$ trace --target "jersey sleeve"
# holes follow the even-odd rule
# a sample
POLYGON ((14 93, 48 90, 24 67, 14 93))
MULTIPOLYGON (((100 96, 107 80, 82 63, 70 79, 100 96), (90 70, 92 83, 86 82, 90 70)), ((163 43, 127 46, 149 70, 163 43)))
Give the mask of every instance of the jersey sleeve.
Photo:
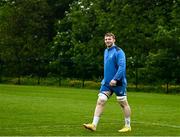
POLYGON ((119 50, 116 55, 116 62, 118 70, 117 71, 114 77, 113 78, 114 80, 119 81, 120 81, 124 74, 125 74, 126 64, 126 60, 124 52, 121 50, 119 50))

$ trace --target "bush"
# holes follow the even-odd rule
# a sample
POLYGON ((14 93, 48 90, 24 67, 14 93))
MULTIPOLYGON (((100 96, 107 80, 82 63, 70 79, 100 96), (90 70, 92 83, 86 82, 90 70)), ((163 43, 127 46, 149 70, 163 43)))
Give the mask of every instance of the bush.
POLYGON ((70 87, 74 87, 81 88, 82 86, 82 81, 78 80, 70 80, 68 86, 70 87))
POLYGON ((99 89, 100 87, 100 82, 89 81, 85 81, 85 86, 83 87, 90 89, 99 89))
MULTIPOLYGON (((100 86, 100 82, 90 81, 85 81, 84 83, 84 88, 83 86, 83 81, 81 80, 67 78, 65 79, 61 79, 61 81, 59 81, 59 78, 55 77, 49 77, 47 78, 41 78, 39 82, 40 82, 39 85, 50 86, 60 86, 58 85, 65 87, 70 87, 81 88, 94 89, 99 90, 100 86)), ((151 92, 166 93, 166 85, 161 85, 160 83, 154 84, 146 84, 148 85, 142 84, 138 84, 136 89, 136 85, 131 83, 128 83, 128 90, 131 90, 139 92, 151 92)), ((25 77, 21 77, 20 80, 20 84, 23 85, 38 85, 38 79, 37 77, 27 76, 25 77)), ((1 83, 6 84, 18 84, 18 78, 2 77, 1 82, 1 83)), ((169 92, 167 93, 180 93, 180 86, 178 85, 173 84, 169 84, 169 92)))

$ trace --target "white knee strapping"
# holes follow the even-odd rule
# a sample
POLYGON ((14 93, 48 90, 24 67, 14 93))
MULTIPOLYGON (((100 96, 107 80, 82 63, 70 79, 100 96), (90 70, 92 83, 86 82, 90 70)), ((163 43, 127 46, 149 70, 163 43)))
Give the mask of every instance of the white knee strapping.
POLYGON ((127 100, 127 96, 118 96, 116 97, 118 101, 123 101, 127 100))
POLYGON ((102 93, 99 93, 98 95, 99 99, 98 97, 99 100, 107 101, 108 99, 108 97, 102 93))

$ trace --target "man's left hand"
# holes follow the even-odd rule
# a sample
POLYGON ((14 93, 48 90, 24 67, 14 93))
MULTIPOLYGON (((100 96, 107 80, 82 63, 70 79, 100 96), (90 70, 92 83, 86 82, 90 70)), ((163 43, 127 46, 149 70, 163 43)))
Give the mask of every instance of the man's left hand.
POLYGON ((110 86, 116 86, 117 82, 116 80, 111 80, 110 82, 110 86))

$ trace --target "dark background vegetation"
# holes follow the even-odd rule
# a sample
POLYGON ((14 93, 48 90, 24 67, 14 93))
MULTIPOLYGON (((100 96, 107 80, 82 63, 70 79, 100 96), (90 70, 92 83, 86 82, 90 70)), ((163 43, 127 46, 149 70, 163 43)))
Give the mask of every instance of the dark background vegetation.
POLYGON ((103 52, 105 48, 103 40, 105 32, 113 32, 117 38, 116 44, 125 51, 127 59, 127 75, 129 87, 137 89, 143 87, 143 90, 148 87, 153 91, 160 87, 165 93, 176 92, 180 92, 179 88, 180 80, 180 13, 180 0, 92 0, 94 1, 86 0, 0 0, 0 83, 35 84, 32 81, 36 79, 38 84, 42 84, 42 81, 48 85, 55 83, 61 86, 65 85, 70 86, 77 86, 81 82, 80 87, 84 87, 87 85, 94 87, 99 83, 103 76, 103 52))

